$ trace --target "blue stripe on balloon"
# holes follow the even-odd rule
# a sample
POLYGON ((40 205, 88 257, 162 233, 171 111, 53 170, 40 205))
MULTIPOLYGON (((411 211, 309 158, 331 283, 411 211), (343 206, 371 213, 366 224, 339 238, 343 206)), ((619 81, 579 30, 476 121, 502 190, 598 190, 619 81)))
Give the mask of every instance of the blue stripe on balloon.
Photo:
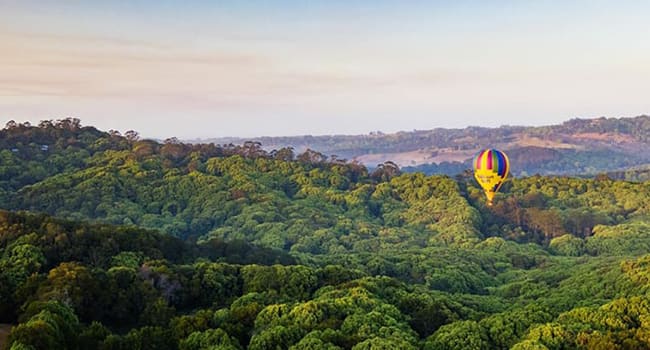
POLYGON ((503 177, 505 172, 505 167, 506 163, 505 158, 502 152, 495 150, 493 150, 497 157, 498 168, 497 173, 499 176, 503 177))

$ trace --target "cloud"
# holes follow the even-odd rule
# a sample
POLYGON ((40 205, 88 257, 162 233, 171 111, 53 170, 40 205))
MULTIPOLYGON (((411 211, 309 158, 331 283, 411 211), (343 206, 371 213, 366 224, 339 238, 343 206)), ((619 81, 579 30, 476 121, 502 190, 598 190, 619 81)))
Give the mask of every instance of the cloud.
POLYGON ((174 45, 146 40, 141 40, 130 38, 124 38, 96 35, 65 34, 63 33, 43 33, 27 31, 20 31, 4 30, 0 32, 0 37, 4 40, 11 40, 39 44, 73 45, 82 46, 90 45, 91 46, 106 46, 116 48, 135 47, 139 49, 162 50, 170 50, 174 45))
POLYGON ((0 95, 7 96, 95 96, 163 95, 182 94, 194 89, 196 93, 213 90, 225 91, 230 86, 238 86, 237 81, 242 79, 251 84, 250 73, 268 71, 273 64, 272 60, 263 54, 209 47, 205 48, 177 47, 128 39, 87 36, 1 32, 0 37, 3 53, 0 57, 0 95))

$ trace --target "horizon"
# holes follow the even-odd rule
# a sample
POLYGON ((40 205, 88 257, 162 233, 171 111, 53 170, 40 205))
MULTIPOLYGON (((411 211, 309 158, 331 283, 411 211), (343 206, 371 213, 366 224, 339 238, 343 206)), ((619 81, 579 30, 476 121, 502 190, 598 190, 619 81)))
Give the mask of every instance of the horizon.
POLYGON ((410 3, 356 1, 349 3, 330 2, 268 1, 210 3, 197 1, 182 4, 144 0, 130 3, 93 2, 89 3, 28 1, 0 3, 0 45, 4 54, 0 58, 0 121, 35 121, 72 116, 105 130, 136 130, 145 137, 191 139, 206 138, 317 135, 358 135, 378 131, 391 134, 400 131, 509 125, 539 126, 557 124, 573 118, 628 117, 650 113, 650 102, 644 94, 650 75, 650 28, 644 23, 650 4, 639 1, 592 1, 528 3, 500 0, 488 4, 478 1, 410 3))
POLYGON ((426 131, 430 131, 438 129, 449 130, 461 130, 469 128, 486 128, 493 129, 513 127, 517 127, 530 128, 560 125, 573 120, 594 120, 603 118, 610 119, 627 119, 645 116, 648 114, 641 114, 633 116, 609 117, 605 116, 591 117, 573 117, 554 123, 532 124, 507 124, 496 126, 468 125, 460 127, 437 127, 426 129, 398 130, 397 131, 385 132, 381 130, 372 130, 365 133, 350 133, 328 134, 306 134, 284 135, 228 136, 201 138, 193 138, 185 139, 183 140, 196 141, 215 139, 235 139, 258 138, 271 138, 294 137, 302 137, 309 136, 316 137, 339 136, 364 136, 371 135, 378 132, 384 135, 391 135, 401 133, 405 133, 426 131))
MULTIPOLYGON (((182 138, 175 135, 168 135, 159 137, 142 134, 140 130, 132 129, 126 129, 122 130, 114 129, 105 129, 98 126, 99 125, 85 123, 84 119, 78 118, 82 127, 93 127, 101 131, 106 132, 113 130, 117 131, 123 134, 128 131, 135 131, 143 139, 163 140, 175 137, 181 141, 188 142, 201 141, 205 141, 213 139, 229 139, 240 140, 249 139, 293 137, 307 137, 350 136, 365 136, 380 133, 383 135, 391 135, 395 134, 428 131, 439 129, 448 130, 461 130, 469 128, 486 128, 493 129, 515 127, 532 128, 559 125, 574 120, 594 120, 603 118, 610 119, 629 119, 639 117, 647 116, 647 113, 633 116, 613 117, 602 116, 589 118, 579 117, 570 118, 556 123, 540 124, 535 125, 529 124, 507 124, 495 126, 468 125, 461 127, 437 127, 425 129, 400 130, 389 132, 385 132, 381 130, 373 130, 363 133, 347 133, 325 134, 293 134, 271 135, 263 135, 241 136, 235 135, 207 137, 194 137, 182 138)), ((10 121, 21 123, 29 122, 31 126, 37 126, 39 122, 46 120, 53 121, 77 117, 71 116, 57 117, 48 119, 32 120, 23 120, 9 119, 3 122, 5 124, 10 121)))

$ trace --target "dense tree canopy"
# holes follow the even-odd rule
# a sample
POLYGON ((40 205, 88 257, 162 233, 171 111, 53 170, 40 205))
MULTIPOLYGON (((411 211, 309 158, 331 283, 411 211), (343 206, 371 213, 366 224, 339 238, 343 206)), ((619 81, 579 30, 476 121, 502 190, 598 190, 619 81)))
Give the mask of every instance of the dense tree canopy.
POLYGON ((593 179, 533 176, 508 180, 492 207, 486 206, 482 192, 468 174, 451 177, 401 172, 391 163, 370 172, 362 166, 310 150, 297 155, 289 148, 269 152, 253 141, 242 145, 184 144, 172 138, 162 143, 140 139, 136 133, 102 132, 70 119, 31 125, 13 124, 0 131, 0 271, 0 323, 13 325, 7 344, 7 349, 596 349, 650 349, 648 292, 650 288, 650 183, 615 180, 603 175, 593 179))

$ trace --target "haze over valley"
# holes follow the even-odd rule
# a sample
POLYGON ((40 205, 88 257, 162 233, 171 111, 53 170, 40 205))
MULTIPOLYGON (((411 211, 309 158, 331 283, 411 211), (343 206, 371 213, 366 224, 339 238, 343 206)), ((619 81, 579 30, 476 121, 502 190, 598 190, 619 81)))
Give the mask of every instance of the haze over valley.
POLYGON ((629 168, 644 167, 650 165, 650 155, 647 151, 650 147, 650 116, 640 116, 632 118, 611 118, 573 119, 560 124, 537 127, 513 126, 502 126, 498 128, 472 127, 461 129, 445 129, 421 130, 388 134, 376 132, 365 135, 349 135, 237 138, 226 138, 204 139, 199 142, 232 143, 241 144, 247 141, 259 142, 266 149, 270 150, 285 147, 293 147, 295 151, 302 152, 308 149, 318 150, 324 154, 350 160, 355 160, 372 168, 389 160, 408 171, 422 171, 428 174, 441 174, 454 175, 472 167, 471 160, 480 149, 487 147, 502 149, 512 158, 514 166, 512 170, 513 175, 537 174, 594 175, 600 172, 623 171, 629 168))

